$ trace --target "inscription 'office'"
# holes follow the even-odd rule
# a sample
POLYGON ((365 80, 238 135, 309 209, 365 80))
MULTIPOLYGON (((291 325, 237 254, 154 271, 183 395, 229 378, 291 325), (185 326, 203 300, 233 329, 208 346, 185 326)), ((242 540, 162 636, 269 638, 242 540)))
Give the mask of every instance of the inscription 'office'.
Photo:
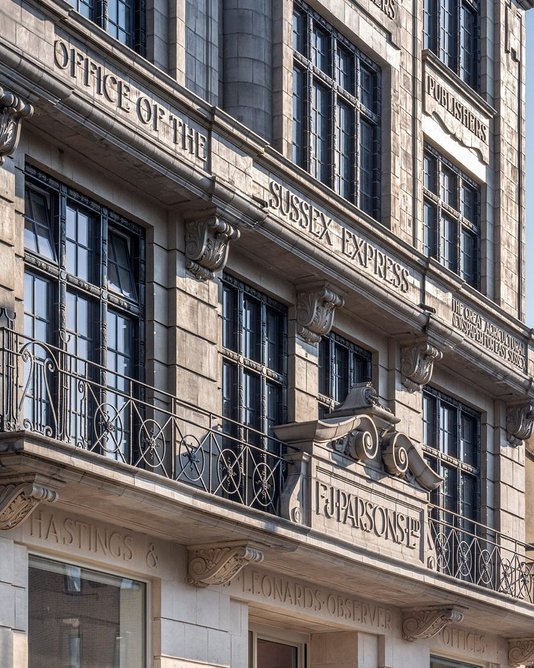
POLYGON ((365 270, 384 282, 403 293, 408 292, 410 274, 409 270, 384 252, 352 231, 338 223, 314 205, 298 196, 276 181, 269 181, 268 207, 292 225, 344 259, 349 261, 354 265, 365 270))

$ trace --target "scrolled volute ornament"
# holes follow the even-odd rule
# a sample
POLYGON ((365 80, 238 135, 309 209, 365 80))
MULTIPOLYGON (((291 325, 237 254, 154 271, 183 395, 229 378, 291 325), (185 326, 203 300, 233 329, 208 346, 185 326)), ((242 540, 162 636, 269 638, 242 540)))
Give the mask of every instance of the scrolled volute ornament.
POLYGON ((434 607, 405 611, 403 614, 402 631, 403 638, 408 641, 413 641, 431 638, 437 635, 447 626, 454 623, 459 623, 463 620, 464 614, 459 608, 453 607, 434 607))
POLYGON ((222 270, 226 264, 230 241, 239 239, 240 233, 238 229, 216 216, 213 216, 207 219, 187 221, 186 225, 185 240, 186 267, 199 280, 206 280, 214 277, 215 272, 222 270))
POLYGON ((507 437, 510 444, 515 447, 522 445, 524 441, 529 439, 532 434, 532 430, 534 425, 534 400, 508 405, 506 411, 506 421, 507 437))
POLYGON ((359 425, 348 434, 345 450, 345 454, 357 461, 363 461, 375 459, 378 453, 379 445, 379 435, 375 424, 370 418, 363 416, 360 420, 359 425))
POLYGON ((508 665, 515 667, 522 665, 526 665, 530 666, 534 661, 534 637, 529 638, 511 639, 508 640, 508 665))
POLYGON ((264 559, 262 551, 249 543, 231 542, 213 545, 197 546, 188 547, 189 557, 187 583, 202 587, 213 585, 227 585, 249 562, 260 562, 264 559))
POLYGON ((21 124, 22 118, 29 117, 33 114, 33 106, 18 96, 11 92, 6 90, 0 86, 0 165, 4 164, 6 157, 14 152, 17 146, 20 136, 21 124))
POLYGON ((297 300, 296 318, 298 334, 308 343, 318 343, 322 337, 329 333, 333 325, 335 309, 342 306, 344 302, 343 298, 327 285, 321 284, 309 286, 305 289, 297 291, 297 300))
POLYGON ((401 432, 392 431, 386 433, 382 439, 382 457, 386 470, 391 474, 397 477, 404 477, 409 467, 408 451, 413 445, 409 438, 401 432))
POLYGON ((442 359, 443 354, 439 349, 427 342, 423 341, 410 345, 401 346, 401 367, 402 383, 410 393, 421 390, 430 380, 432 375, 434 363, 442 359))

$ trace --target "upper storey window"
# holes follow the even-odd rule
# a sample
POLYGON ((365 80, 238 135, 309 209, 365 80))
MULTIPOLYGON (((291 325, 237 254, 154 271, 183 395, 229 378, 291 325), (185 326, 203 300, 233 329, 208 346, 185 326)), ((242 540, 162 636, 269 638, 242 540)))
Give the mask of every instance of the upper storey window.
POLYGON ((440 263, 463 278, 470 285, 479 289, 480 215, 480 187, 456 167, 432 149, 426 146, 424 156, 424 249, 427 256, 436 258, 440 263))
POLYGON ((479 20, 480 12, 478 0, 425 0, 424 27, 424 46, 434 52, 446 66, 458 74, 460 78, 473 88, 478 88, 479 33, 479 20))
POLYGON ((319 180, 372 216, 378 218, 380 211, 380 148, 381 74, 379 68, 302 2, 296 2, 293 17, 293 40, 294 58, 293 81, 293 119, 292 160, 319 180))
POLYGON ((145 0, 69 0, 73 7, 84 16, 101 27, 122 43, 144 56, 145 48, 145 0))

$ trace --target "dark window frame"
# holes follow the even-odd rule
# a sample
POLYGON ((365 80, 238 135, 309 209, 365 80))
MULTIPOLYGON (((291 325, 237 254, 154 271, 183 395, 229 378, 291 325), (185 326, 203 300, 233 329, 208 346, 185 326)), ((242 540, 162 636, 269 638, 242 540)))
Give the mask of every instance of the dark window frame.
POLYGON ((294 2, 293 26, 293 69, 292 160, 320 181, 376 219, 380 218, 381 198, 381 69, 301 0, 294 2))

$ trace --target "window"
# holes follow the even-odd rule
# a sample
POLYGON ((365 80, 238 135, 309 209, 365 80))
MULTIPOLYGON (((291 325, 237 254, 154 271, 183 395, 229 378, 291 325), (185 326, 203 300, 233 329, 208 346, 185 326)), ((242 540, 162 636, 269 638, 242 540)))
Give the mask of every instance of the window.
POLYGON ((353 46, 302 2, 296 2, 293 17, 293 47, 294 51, 292 160, 322 182, 375 218, 380 216, 380 147, 381 75, 379 67, 353 46))
POLYGON ((145 50, 145 0, 69 0, 70 4, 81 14, 98 25, 122 43, 144 56, 145 50))
POLYGON ((100 436, 100 449, 109 455, 126 461, 130 458, 129 445, 132 420, 128 398, 133 392, 129 379, 138 376, 142 357, 144 254, 143 232, 140 228, 79 193, 28 167, 26 185, 25 246, 25 308, 24 333, 31 345, 33 363, 27 365, 27 382, 25 394, 25 421, 26 427, 82 447, 91 447, 99 429, 97 425, 105 423, 109 426, 107 437, 100 436))
POLYGON ((117 668, 144 668, 146 664, 146 584, 131 579, 30 555, 29 562, 28 597, 28 624, 29 668, 56 668, 60 666, 72 668, 88 668, 92 666, 113 666, 117 668))
POLYGON ((305 668, 306 662, 306 648, 307 636, 302 634, 290 633, 275 629, 267 629, 249 632, 249 668, 305 668))
POLYGON ((478 64, 479 58, 479 23, 480 9, 478 0, 425 0, 424 23, 424 46, 435 53, 445 65, 455 72, 466 84, 477 89, 479 72, 478 64))
POLYGON ((343 401, 354 384, 371 380, 371 366, 372 358, 371 353, 336 334, 332 333, 322 338, 319 347, 319 399, 321 406, 321 411, 323 415, 343 401))
POLYGON ((480 187, 462 172, 427 145, 424 155, 424 251, 427 256, 436 258, 441 264, 456 273, 470 285, 476 288, 480 287, 480 197, 480 187))
POLYGON ((466 406, 428 387, 423 393, 424 447, 428 462, 436 472, 444 478, 443 486, 432 493, 431 501, 441 510, 440 517, 450 524, 455 524, 455 519, 452 514, 462 517, 465 530, 470 530, 472 524, 469 520, 477 521, 479 517, 480 455, 480 415, 466 406))
POLYGON ((242 440, 254 445, 265 445, 263 434, 270 434, 272 426, 286 422, 286 386, 287 310, 284 306, 228 275, 223 276, 223 337, 223 416, 228 419, 224 431, 235 437, 238 423, 243 429, 242 440))

